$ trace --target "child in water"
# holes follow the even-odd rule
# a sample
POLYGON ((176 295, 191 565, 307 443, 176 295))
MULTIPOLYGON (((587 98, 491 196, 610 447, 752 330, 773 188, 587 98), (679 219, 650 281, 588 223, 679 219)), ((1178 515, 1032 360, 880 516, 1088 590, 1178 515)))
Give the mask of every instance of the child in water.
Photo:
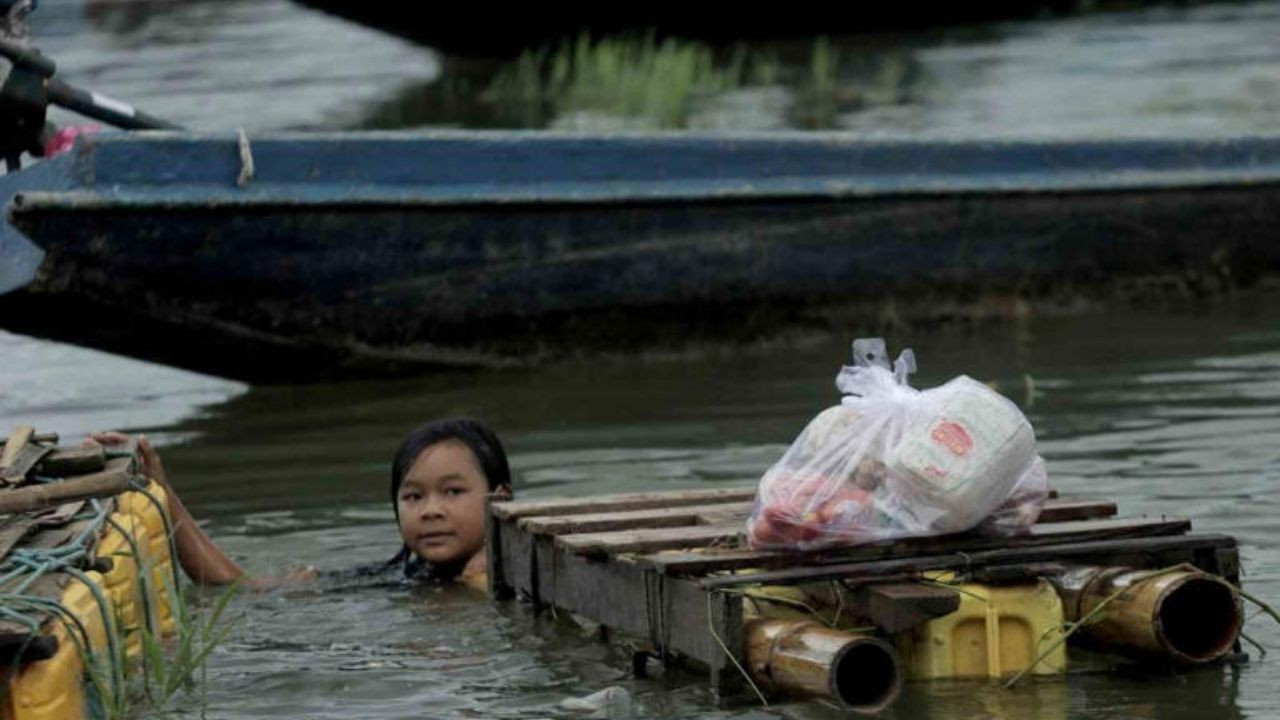
MULTIPOLYGON (((399 570, 407 580, 460 580, 473 587, 484 588, 487 581, 484 513, 487 494, 511 495, 511 477, 506 454, 495 433, 483 423, 469 419, 449 419, 429 423, 409 433, 396 451, 391 468, 390 497, 403 543, 401 550, 389 561, 379 564, 378 570, 399 570)), ((214 543, 195 522, 167 480, 161 459, 145 435, 137 438, 143 473, 166 487, 178 560, 188 576, 198 584, 224 584, 239 581, 256 588, 315 576, 314 570, 299 571, 282 578, 247 578, 243 569, 214 543)), ((130 439, 121 433, 96 433, 90 440, 107 446, 127 443, 130 439)))

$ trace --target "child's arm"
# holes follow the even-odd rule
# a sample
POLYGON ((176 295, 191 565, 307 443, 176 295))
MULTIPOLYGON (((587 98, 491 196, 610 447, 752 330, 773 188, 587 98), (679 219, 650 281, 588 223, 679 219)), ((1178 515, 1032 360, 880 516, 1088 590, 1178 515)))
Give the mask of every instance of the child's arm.
MULTIPOLYGON (((248 587, 264 587, 278 584, 279 579, 263 578, 247 578, 242 568, 211 540, 186 509, 174 488, 169 483, 160 457, 146 436, 141 435, 137 442, 141 460, 141 472, 161 485, 166 491, 175 547, 179 564, 194 583, 205 585, 224 585, 240 580, 248 587)), ((129 443, 129 437, 121 433, 110 432, 91 434, 91 441, 108 446, 129 443)), ((295 573, 284 579, 302 579, 302 574, 295 573)))

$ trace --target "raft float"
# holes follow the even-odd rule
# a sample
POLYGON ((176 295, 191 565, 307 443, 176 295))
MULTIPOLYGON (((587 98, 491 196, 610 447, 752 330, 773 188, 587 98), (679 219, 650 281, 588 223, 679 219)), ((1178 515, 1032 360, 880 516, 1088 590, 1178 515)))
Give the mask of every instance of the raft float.
POLYGON ((599 623, 605 638, 614 632, 627 636, 639 674, 653 658, 707 672, 717 696, 830 697, 852 711, 876 712, 893 704, 905 679, 978 678, 1016 682, 1026 675, 1059 675, 1068 671, 1068 644, 1120 655, 1137 662, 1181 669, 1224 661, 1244 661, 1238 642, 1243 621, 1237 541, 1226 534, 1192 534, 1190 520, 1172 517, 1118 518, 1114 501, 1052 497, 1028 532, 1017 537, 990 537, 973 533, 909 538, 813 552, 771 552, 747 550, 744 533, 757 488, 749 487, 527 501, 491 500, 487 518, 490 593, 497 598, 523 597, 537 608, 558 608, 599 623))
POLYGON ((119 707, 118 694, 128 692, 126 682, 139 672, 154 641, 174 634, 177 623, 174 595, 177 587, 165 490, 158 484, 139 475, 133 449, 117 451, 94 447, 57 447, 58 436, 38 433, 24 425, 5 438, 0 453, 0 720, 58 720, 102 716, 106 707, 119 707))

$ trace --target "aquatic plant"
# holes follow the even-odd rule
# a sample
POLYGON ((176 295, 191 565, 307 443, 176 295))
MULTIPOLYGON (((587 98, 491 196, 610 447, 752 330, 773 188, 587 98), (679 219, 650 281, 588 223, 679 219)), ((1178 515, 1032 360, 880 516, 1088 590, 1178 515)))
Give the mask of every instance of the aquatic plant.
POLYGON ((657 127, 685 127, 691 107, 698 98, 739 85, 745 56, 741 54, 727 67, 718 67, 709 46, 672 39, 658 40, 652 35, 594 40, 586 34, 553 49, 543 48, 523 53, 512 65, 499 73, 484 96, 524 126, 546 125, 551 119, 575 112, 593 112, 620 117, 640 118, 657 127))
POLYGON ((208 607, 194 608, 182 598, 182 594, 165 582, 175 622, 175 636, 168 646, 161 634, 146 627, 141 630, 144 659, 143 675, 146 703, 154 710, 166 709, 180 690, 191 692, 199 688, 201 695, 201 706, 204 706, 204 693, 207 686, 206 666, 209 655, 222 644, 235 625, 234 619, 224 619, 229 603, 239 590, 239 582, 230 584, 217 595, 208 607), (198 685, 196 679, 197 671, 200 677, 198 685))
MULTIPOLYGON (((173 622, 173 633, 164 632, 161 610, 150 606, 150 584, 154 582, 154 564, 147 560, 138 564, 143 621, 139 627, 126 627, 118 607, 113 622, 106 623, 108 653, 98 652, 77 643, 81 650, 89 686, 87 696, 91 717, 118 720, 135 716, 142 710, 153 716, 179 712, 173 705, 180 696, 200 690, 200 707, 205 707, 206 666, 209 655, 222 644, 234 626, 235 619, 226 617, 227 607, 240 588, 238 582, 228 585, 206 606, 198 606, 188 601, 177 585, 177 573, 164 573, 163 588, 173 622), (142 650, 139 664, 131 663, 125 652, 125 636, 138 631, 142 650)), ((134 545, 130 552, 116 554, 135 559, 140 555, 134 545)))

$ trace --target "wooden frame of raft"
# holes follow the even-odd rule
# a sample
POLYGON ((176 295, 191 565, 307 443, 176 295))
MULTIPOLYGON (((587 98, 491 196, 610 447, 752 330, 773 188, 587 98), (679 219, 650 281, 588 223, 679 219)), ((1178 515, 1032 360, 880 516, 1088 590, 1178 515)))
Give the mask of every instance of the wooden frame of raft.
MULTIPOLYGON (((931 570, 963 570, 989 581, 1026 579, 1048 562, 1158 568, 1188 563, 1239 586, 1239 566, 1236 539, 1223 535, 1190 535, 1191 521, 1181 518, 1115 518, 1116 505, 1109 501, 1053 498, 1029 533, 1012 539, 967 534, 886 541, 845 549, 799 553, 746 550, 743 533, 756 488, 752 487, 627 494, 556 500, 515 501, 492 498, 487 515, 490 592, 496 598, 522 597, 537 607, 551 606, 584 616, 609 630, 631 636, 665 662, 690 660, 710 673, 712 687, 721 698, 741 693, 745 685, 728 652, 743 664, 746 655, 742 600, 733 590, 750 585, 785 585, 836 580, 862 584, 890 583, 931 570)), ((894 608, 892 597, 873 621, 892 632, 894 608)))

